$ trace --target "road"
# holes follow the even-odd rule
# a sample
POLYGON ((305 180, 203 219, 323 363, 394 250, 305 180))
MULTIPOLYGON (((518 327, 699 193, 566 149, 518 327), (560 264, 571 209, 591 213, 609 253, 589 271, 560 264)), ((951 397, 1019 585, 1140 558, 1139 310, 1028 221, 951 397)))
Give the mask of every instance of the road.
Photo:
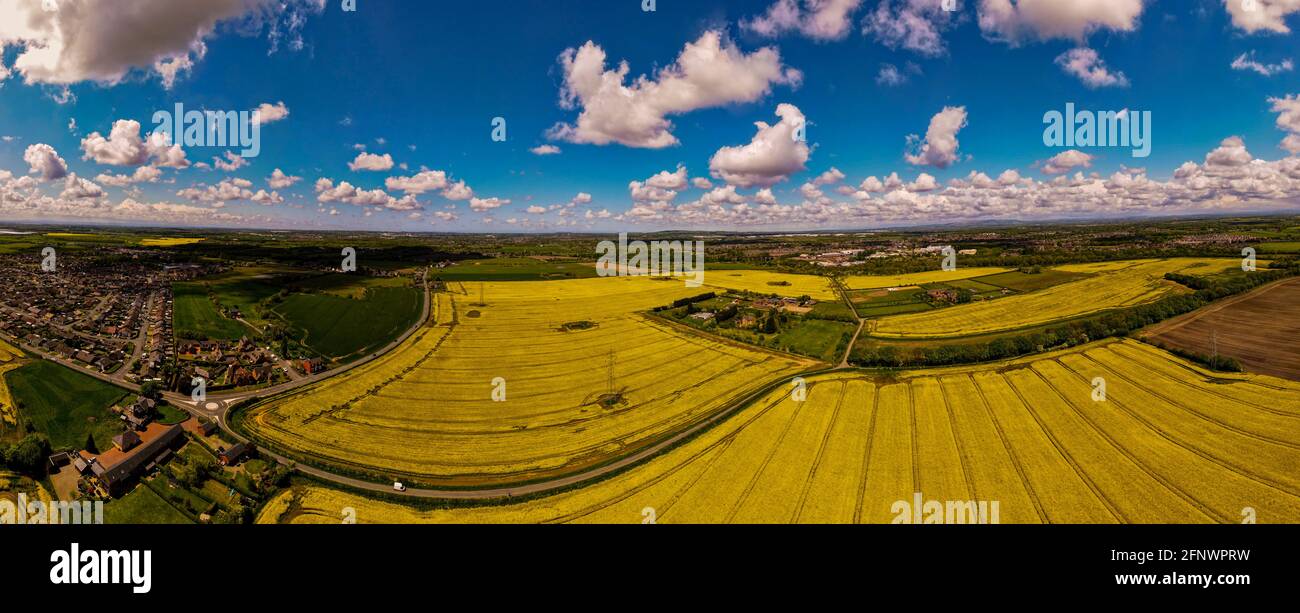
MULTIPOLYGON (((793 382, 797 377, 807 377, 851 368, 847 354, 840 364, 820 370, 777 379, 738 399, 729 406, 685 430, 613 462, 575 474, 530 484, 487 489, 410 489, 400 492, 395 491, 391 484, 382 484, 338 474, 313 466, 303 464, 259 445, 259 453, 280 463, 293 466, 299 472, 319 479, 359 490, 416 499, 487 500, 525 496, 558 490, 610 475, 646 460, 726 419, 758 399, 793 382)), ((339 368, 259 390, 231 392, 209 395, 203 403, 195 403, 190 397, 172 391, 162 394, 165 400, 197 416, 213 420, 230 437, 251 444, 257 444, 231 428, 228 422, 228 413, 235 404, 253 398, 275 395, 336 376, 363 365, 389 352, 407 340, 425 324, 431 312, 432 301, 427 268, 424 275, 424 302, 422 315, 415 324, 398 338, 370 356, 339 368)), ((33 348, 25 347, 41 356, 113 384, 138 392, 139 387, 76 366, 67 361, 33 348)))
POLYGON ((131 367, 142 359, 150 322, 149 317, 157 292, 151 292, 147 298, 139 319, 141 323, 140 329, 134 342, 134 349, 131 358, 111 377, 118 383, 125 382, 125 376, 131 371, 131 367))

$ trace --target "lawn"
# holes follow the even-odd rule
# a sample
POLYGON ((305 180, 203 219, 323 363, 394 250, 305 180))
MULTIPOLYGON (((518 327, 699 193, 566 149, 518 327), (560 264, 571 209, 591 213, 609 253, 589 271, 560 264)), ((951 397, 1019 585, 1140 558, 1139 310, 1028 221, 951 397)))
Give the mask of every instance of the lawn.
POLYGON ((141 484, 125 497, 108 502, 104 508, 104 520, 106 524, 126 524, 149 525, 188 524, 193 523, 183 514, 163 499, 149 487, 141 484))
POLYGON ((161 403, 158 408, 160 414, 159 423, 166 425, 178 424, 190 418, 190 413, 166 403, 161 403))
POLYGON ((99 451, 112 447, 111 438, 122 430, 121 424, 107 409, 122 399, 128 394, 121 389, 48 361, 35 361, 7 374, 7 383, 16 404, 20 404, 22 416, 38 430, 48 436, 54 448, 80 448, 92 433, 99 451))
POLYGON ((275 308, 290 327, 298 333, 302 343, 326 357, 344 360, 357 357, 379 348, 394 340, 415 323, 422 310, 422 293, 412 288, 404 287, 373 287, 366 290, 364 298, 358 299, 326 294, 293 294, 275 308))
POLYGON ((237 340, 252 333, 248 327, 236 321, 225 318, 217 309, 208 296, 206 288, 201 283, 174 283, 173 288, 174 331, 177 339, 200 340, 237 340))

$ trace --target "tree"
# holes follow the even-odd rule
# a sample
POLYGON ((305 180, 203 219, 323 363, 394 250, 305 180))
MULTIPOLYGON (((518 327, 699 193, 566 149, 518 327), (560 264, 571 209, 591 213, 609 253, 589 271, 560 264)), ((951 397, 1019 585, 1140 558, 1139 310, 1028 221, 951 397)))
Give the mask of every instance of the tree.
POLYGON ((157 399, 161 391, 159 383, 155 381, 147 381, 140 386, 140 395, 147 398, 157 399))
POLYGON ((15 470, 34 475, 39 473, 51 451, 50 441, 42 434, 29 434, 18 443, 12 446, 5 456, 6 463, 15 470))
POLYGON ((93 433, 88 433, 87 439, 84 445, 84 449, 88 452, 92 454, 99 454, 100 452, 94 439, 93 433))

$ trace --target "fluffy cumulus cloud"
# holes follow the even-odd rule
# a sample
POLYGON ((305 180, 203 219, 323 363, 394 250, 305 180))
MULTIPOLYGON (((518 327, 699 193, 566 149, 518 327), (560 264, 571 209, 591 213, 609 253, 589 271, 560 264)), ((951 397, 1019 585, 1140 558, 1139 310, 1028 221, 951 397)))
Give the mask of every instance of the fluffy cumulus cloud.
POLYGON ((161 132, 151 133, 147 139, 141 137, 141 124, 134 120, 116 120, 107 138, 96 131, 81 140, 83 158, 101 164, 120 166, 139 166, 147 163, 160 167, 187 168, 190 164, 183 149, 178 145, 171 144, 167 135, 161 132))
POLYGON ((953 11, 944 10, 944 0, 882 0, 873 11, 868 12, 863 22, 863 32, 890 49, 904 49, 929 57, 939 56, 947 52, 942 33, 955 21, 954 15, 960 15, 961 1, 957 0, 953 11))
POLYGON ((256 122, 262 125, 273 123, 284 119, 289 116, 289 110, 284 102, 280 101, 273 105, 269 103, 261 103, 254 111, 254 118, 256 122))
POLYGON ((796 32, 815 40, 824 41, 844 39, 852 29, 852 17, 861 5, 863 0, 776 0, 763 14, 741 21, 742 29, 766 37, 775 37, 791 32, 796 32))
POLYGON ((1112 71, 1099 56, 1097 52, 1091 48, 1081 47, 1072 49, 1058 56, 1055 61, 1066 73, 1076 77, 1088 87, 1094 89, 1104 87, 1126 87, 1130 84, 1123 72, 1112 71))
POLYGON ((591 41, 579 48, 566 50, 559 58, 564 77, 560 105, 567 109, 582 109, 576 123, 559 123, 548 131, 550 138, 577 143, 603 145, 614 143, 641 148, 663 148, 678 145, 669 117, 703 109, 756 101, 767 95, 774 85, 798 85, 802 73, 784 65, 777 50, 769 47, 746 54, 717 31, 707 31, 697 40, 686 45, 674 63, 658 71, 653 78, 643 75, 627 83, 630 67, 626 61, 609 70, 605 50, 591 41))
POLYGON ((392 196, 382 189, 367 190, 357 187, 346 181, 340 181, 337 185, 329 178, 319 178, 315 184, 315 189, 318 203, 326 204, 338 202, 365 207, 380 207, 391 210, 406 211, 421 209, 422 205, 416 199, 415 195, 409 194, 399 199, 392 196))
POLYGON ((475 197, 470 199, 470 207, 472 211, 481 213, 493 210, 501 207, 510 204, 511 200, 494 197, 490 198, 479 198, 475 197))
POLYGON ((274 49, 285 35, 293 38, 289 46, 296 47, 305 14, 322 12, 325 0, 207 0, 200 2, 176 2, 172 0, 134 0, 126 10, 120 0, 0 0, 0 47, 18 48, 12 68, 28 83, 67 85, 85 81, 113 84, 120 82, 133 70, 152 71, 160 77, 164 86, 170 89, 180 74, 189 71, 206 52, 204 40, 224 22, 240 26, 233 30, 242 34, 267 32, 274 49))
POLYGON ((385 188, 391 191, 401 191, 410 196, 423 194, 431 192, 439 192, 445 199, 459 201, 469 200, 474 197, 474 191, 463 181, 452 181, 450 177, 446 171, 429 169, 422 166, 420 172, 410 176, 398 176, 388 177, 385 181, 385 188))
POLYGON ((68 168, 65 160, 61 158, 55 149, 48 144, 38 143, 27 147, 23 158, 30 168, 30 173, 34 174, 47 181, 59 179, 68 175, 68 168))
POLYGON ((1266 77, 1271 77, 1284 72, 1290 72, 1295 68, 1292 59, 1284 59, 1276 63, 1267 63, 1261 62, 1256 59, 1254 50, 1240 54, 1230 65, 1233 70, 1252 71, 1266 77))
POLYGON ((1067 150, 1052 157, 1045 162, 1042 167, 1042 172, 1049 175, 1058 175, 1067 173, 1077 168, 1090 168, 1093 160, 1095 156, 1076 150, 1067 150))
POLYGON ((132 174, 121 174, 101 173, 95 179, 96 182, 115 187, 124 187, 138 183, 151 183, 156 182, 161 178, 162 172, 158 168, 151 166, 139 166, 132 174))
MULTIPOLYGON (((893 173, 884 179, 869 178, 845 200, 828 197, 810 181, 799 190, 800 200, 782 204, 769 188, 748 197, 731 190, 707 194, 699 200, 640 216, 628 215, 623 221, 671 226, 812 228, 831 225, 901 225, 921 222, 1002 219, 1051 219, 1134 216, 1234 211, 1266 211, 1289 205, 1300 197, 1300 156, 1271 162, 1253 158, 1240 137, 1228 137, 1199 163, 1187 161, 1166 181, 1152 179, 1141 169, 1124 169, 1107 177, 1081 171, 1037 181, 1009 168, 995 178, 977 170, 941 185, 933 176, 923 172, 910 182, 893 173)), ((1075 169, 1088 167, 1077 163, 1075 169)))
POLYGON ((277 167, 267 179, 267 185, 273 189, 285 189, 292 186, 301 180, 301 177, 288 175, 277 167))
POLYGON ((812 151, 803 137, 806 132, 806 119, 800 109, 790 104, 780 104, 775 113, 782 119, 773 126, 761 121, 756 122, 757 132, 750 143, 745 145, 723 147, 710 158, 710 172, 714 177, 734 186, 745 187, 759 186, 768 187, 785 180, 791 175, 804 169, 812 151))
POLYGON ((1259 32, 1279 34, 1286 34, 1291 32, 1285 21, 1291 14, 1300 13, 1300 0, 1222 0, 1234 26, 1248 33, 1255 33, 1259 32))
POLYGON ((199 184, 176 192, 177 196, 193 201, 207 203, 211 206, 219 208, 232 201, 248 201, 268 206, 281 203, 285 200, 275 191, 268 192, 265 190, 251 191, 252 182, 242 178, 227 178, 214 185, 199 184))
POLYGON ((931 166, 942 169, 950 166, 958 160, 959 141, 956 134, 967 125, 967 113, 965 107, 946 107, 932 118, 923 141, 917 134, 908 136, 909 149, 914 153, 905 153, 905 158, 908 163, 919 166, 931 166))
POLYGON ((1293 155, 1300 155, 1300 94, 1290 95, 1280 98, 1268 98, 1272 111, 1279 114, 1276 124, 1278 128, 1289 134, 1282 140, 1281 147, 1293 155))
POLYGON ((539 156, 557 155, 562 152, 559 147, 551 144, 544 144, 531 148, 529 152, 539 156))
POLYGON ((387 171, 393 168, 394 162, 390 154, 385 154, 381 155, 362 152, 353 161, 348 164, 349 169, 355 172, 360 171, 387 171))
POLYGON ((1144 6, 1144 0, 980 0, 978 11, 979 27, 987 38, 1016 46, 1029 41, 1055 39, 1068 39, 1082 42, 1090 34, 1099 30, 1129 32, 1137 29, 1144 6))

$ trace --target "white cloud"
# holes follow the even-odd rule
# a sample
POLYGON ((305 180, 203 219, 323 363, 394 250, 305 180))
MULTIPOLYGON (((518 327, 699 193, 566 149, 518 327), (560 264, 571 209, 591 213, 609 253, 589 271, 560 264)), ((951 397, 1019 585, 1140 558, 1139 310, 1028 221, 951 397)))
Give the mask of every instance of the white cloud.
POLYGON ((381 155, 368 153, 360 153, 353 162, 348 164, 349 169, 355 172, 360 171, 387 171, 392 169, 394 165, 393 159, 390 154, 385 154, 381 155))
POLYGON ((901 72, 896 66, 892 64, 885 63, 881 65, 875 81, 878 85, 887 86, 896 86, 904 84, 908 81, 908 77, 901 72))
POLYGON ((318 13, 324 9, 323 0, 213 0, 179 3, 172 0, 134 0, 126 10, 120 0, 58 0, 55 11, 46 11, 39 0, 6 0, 0 3, 0 47, 11 46, 19 49, 12 68, 29 83, 64 85, 90 81, 113 85, 123 80, 133 70, 154 70, 169 89, 181 72, 188 71, 205 52, 204 39, 214 32, 219 22, 240 22, 237 32, 245 34, 267 31, 273 44, 287 31, 296 37, 307 13, 318 13))
POLYGON ((254 111, 254 120, 261 125, 265 125, 282 120, 288 117, 290 113, 284 102, 280 101, 273 105, 266 103, 260 104, 254 111))
POLYGON ((123 174, 117 175, 102 173, 95 178, 97 182, 116 187, 124 187, 136 183, 151 182, 156 182, 161 176, 162 172, 158 168, 151 166, 139 166, 132 174, 128 175, 123 174))
POLYGON ((74 173, 67 176, 65 182, 65 187, 59 197, 65 200, 79 200, 103 198, 106 194, 100 186, 88 180, 79 177, 74 173))
POLYGON ((674 200, 680 191, 686 189, 688 182, 688 176, 687 169, 683 166, 679 166, 675 172, 662 171, 644 181, 633 181, 629 183, 629 192, 633 201, 640 204, 653 203, 664 205, 674 200))
POLYGON ((802 73, 783 65, 778 50, 768 47, 746 55, 717 31, 707 31, 695 42, 687 43, 675 62, 657 72, 653 78, 643 75, 626 84, 630 68, 626 61, 609 71, 606 66, 606 51, 591 41, 576 49, 568 49, 559 57, 565 79, 561 94, 561 107, 568 109, 582 109, 575 124, 558 123, 548 133, 551 138, 576 143, 603 145, 614 143, 641 148, 666 148, 680 143, 672 133, 673 125, 668 117, 702 109, 757 101, 769 93, 773 85, 798 85, 802 73))
POLYGON ((742 29, 767 37, 775 37, 789 32, 796 31, 812 39, 822 41, 843 39, 851 29, 853 15, 861 5, 861 0, 791 0, 776 0, 763 15, 741 21, 742 29))
POLYGON ((414 195, 409 194, 400 199, 394 198, 382 189, 366 190, 355 186, 346 181, 341 181, 336 186, 330 178, 319 178, 315 184, 318 202, 323 203, 341 202, 357 206, 373 206, 396 210, 407 211, 422 208, 421 204, 417 201, 414 195))
POLYGON ((979 0, 978 17, 979 27, 987 38, 1016 46, 1026 41, 1062 38, 1081 42, 1091 33, 1102 29, 1127 33, 1136 29, 1144 7, 1143 0, 1019 0, 1014 3, 1010 0, 979 0))
POLYGON ((1283 72, 1289 72, 1294 69, 1294 65, 1291 59, 1283 59, 1280 63, 1269 64, 1261 63, 1255 59, 1255 53, 1253 50, 1236 57, 1230 67, 1235 70, 1248 70, 1253 71, 1263 76, 1268 77, 1274 76, 1283 72))
POLYGON ((877 5, 875 10, 868 13, 863 22, 863 32, 890 49, 905 49, 929 57, 939 56, 946 52, 946 47, 942 34, 951 24, 960 7, 953 11, 944 10, 942 0, 883 0, 877 5))
POLYGON ((723 147, 713 155, 710 161, 710 169, 712 176, 737 187, 770 186, 785 180, 792 174, 804 170, 811 153, 808 143, 795 137, 806 130, 806 120, 802 112, 794 105, 782 103, 777 108, 776 113, 782 120, 772 126, 763 121, 755 122, 757 133, 748 145, 723 147))
POLYGON ((55 149, 48 144, 38 143, 27 147, 23 159, 29 165, 31 174, 39 175, 42 180, 53 180, 62 178, 68 175, 68 168, 65 160, 61 158, 55 149))
POLYGON ((1261 31, 1278 34, 1286 34, 1291 32, 1285 21, 1289 15, 1300 12, 1300 0, 1223 0, 1234 26, 1248 33, 1255 33, 1261 31))
POLYGON ((92 160, 101 164, 121 166, 138 166, 148 163, 161 167, 184 168, 190 165, 182 148, 178 145, 171 145, 167 135, 161 132, 151 133, 146 141, 141 135, 141 124, 134 120, 116 120, 113 125, 110 134, 107 138, 96 131, 81 140, 83 159, 92 160))
POLYGON ((222 157, 213 157, 213 166, 225 172, 233 172, 241 168, 248 166, 249 162, 244 158, 235 153, 230 151, 225 151, 222 157))
POLYGON ((1104 87, 1126 87, 1130 84, 1123 72, 1112 72, 1094 49, 1083 47, 1072 49, 1056 58, 1054 62, 1067 73, 1079 78, 1088 87, 1094 89, 1104 87))
POLYGON ((471 199, 474 195, 474 190, 469 187, 463 180, 452 183, 443 191, 441 195, 448 200, 459 201, 463 201, 471 199))
POLYGON ((530 152, 537 156, 557 155, 562 153, 561 149, 555 145, 545 144, 530 149, 530 152))
POLYGON ((475 197, 470 200, 470 207, 473 212, 484 212, 496 209, 500 207, 511 203, 510 199, 502 199, 494 197, 484 199, 475 197))
POLYGON ((396 176, 387 178, 384 186, 389 190, 400 191, 411 194, 422 194, 427 192, 446 189, 449 185, 447 175, 444 171, 423 169, 420 173, 409 177, 396 176))
POLYGON ((1300 155, 1300 94, 1285 96, 1281 98, 1269 98, 1268 102, 1272 105, 1271 110, 1279 114, 1276 124, 1278 128, 1288 133, 1282 142, 1281 147, 1293 155, 1300 155))
POLYGON ((301 177, 288 175, 284 173, 281 169, 276 168, 267 180, 267 185, 273 189, 285 189, 292 186, 302 179, 301 177))
POLYGON ((956 137, 958 132, 967 125, 967 113, 964 107, 946 107, 932 118, 923 142, 917 134, 908 136, 909 149, 916 150, 915 154, 907 153, 904 157, 909 164, 920 166, 931 166, 942 169, 946 168, 958 160, 959 141, 956 137))
POLYGON ((1095 156, 1076 150, 1068 150, 1054 156, 1046 161, 1042 168, 1042 172, 1049 175, 1058 175, 1067 173, 1077 168, 1090 168, 1093 160, 1095 156))
POLYGON ((837 184, 845 179, 844 173, 834 167, 832 167, 811 181, 815 185, 821 186, 837 184))

